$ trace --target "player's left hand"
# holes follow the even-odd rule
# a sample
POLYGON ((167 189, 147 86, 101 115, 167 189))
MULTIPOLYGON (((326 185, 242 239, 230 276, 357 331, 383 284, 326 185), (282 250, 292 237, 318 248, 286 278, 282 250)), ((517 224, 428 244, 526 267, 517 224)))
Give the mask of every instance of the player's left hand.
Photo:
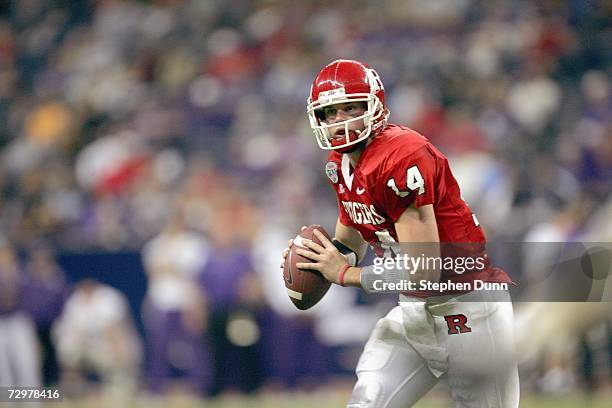
POLYGON ((301 269, 317 270, 329 281, 333 283, 339 283, 338 277, 341 269, 347 262, 346 257, 340 253, 330 240, 317 230, 314 230, 314 233, 323 245, 320 245, 310 240, 304 239, 303 244, 309 249, 297 248, 296 253, 314 261, 310 263, 297 263, 296 266, 301 269))

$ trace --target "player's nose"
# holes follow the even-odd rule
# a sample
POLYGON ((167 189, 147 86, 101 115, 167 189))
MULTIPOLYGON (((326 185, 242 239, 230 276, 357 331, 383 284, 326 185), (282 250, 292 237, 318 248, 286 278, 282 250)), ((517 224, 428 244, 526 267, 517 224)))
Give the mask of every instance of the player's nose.
POLYGON ((341 109, 338 109, 334 117, 333 118, 333 123, 336 123, 345 121, 351 118, 351 116, 345 111, 341 109))

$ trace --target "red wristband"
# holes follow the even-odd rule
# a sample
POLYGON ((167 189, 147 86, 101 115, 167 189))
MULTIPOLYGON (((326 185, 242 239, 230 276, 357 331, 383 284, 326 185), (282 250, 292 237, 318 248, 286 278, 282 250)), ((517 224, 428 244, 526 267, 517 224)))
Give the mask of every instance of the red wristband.
POLYGON ((345 274, 347 270, 351 267, 351 265, 347 263, 348 264, 343 265, 339 272, 338 279, 339 284, 344 287, 345 285, 345 281, 344 283, 345 278, 345 274))

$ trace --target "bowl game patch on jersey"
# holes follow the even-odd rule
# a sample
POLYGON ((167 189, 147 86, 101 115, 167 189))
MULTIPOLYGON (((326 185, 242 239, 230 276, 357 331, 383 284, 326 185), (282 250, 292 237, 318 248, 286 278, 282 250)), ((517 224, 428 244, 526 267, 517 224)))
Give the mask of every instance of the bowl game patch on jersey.
POLYGON ((337 163, 332 161, 328 161, 326 164, 325 169, 327 177, 333 182, 331 183, 337 183, 338 181, 338 167, 337 163))

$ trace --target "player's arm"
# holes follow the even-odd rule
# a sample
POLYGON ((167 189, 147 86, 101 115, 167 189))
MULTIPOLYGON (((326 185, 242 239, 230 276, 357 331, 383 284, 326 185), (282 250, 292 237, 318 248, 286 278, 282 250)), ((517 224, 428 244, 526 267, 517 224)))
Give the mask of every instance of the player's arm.
POLYGON ((356 256, 357 262, 353 263, 356 265, 358 261, 364 258, 367 248, 367 244, 363 239, 360 233, 355 228, 345 225, 338 219, 336 224, 335 235, 333 242, 340 252, 347 256, 346 250, 352 251, 356 256), (343 250, 342 245, 347 249, 343 250))
MULTIPOLYGON (((395 228, 399 243, 410 243, 409 251, 418 254, 418 256, 423 255, 427 258, 440 258, 439 236, 434 209, 432 204, 422 206, 418 208, 413 204, 404 211, 395 224, 395 228)), ((420 269, 415 271, 411 271, 410 279, 414 281, 425 280, 436 282, 440 280, 440 271, 437 269, 420 269)))
MULTIPOLYGON (((423 254, 427 257, 439 257, 439 245, 433 245, 439 243, 439 238, 433 205, 430 204, 417 208, 413 205, 406 209, 394 224, 398 239, 400 243, 410 243, 413 250, 418 250, 419 255, 423 254), (425 243, 420 247, 419 243, 425 243)), ((345 273, 344 280, 345 286, 354 286, 361 287, 361 267, 349 267, 345 273)), ((417 270, 410 276, 411 280, 418 281, 422 279, 430 281, 439 281, 440 271, 431 269, 432 270, 417 270)))

